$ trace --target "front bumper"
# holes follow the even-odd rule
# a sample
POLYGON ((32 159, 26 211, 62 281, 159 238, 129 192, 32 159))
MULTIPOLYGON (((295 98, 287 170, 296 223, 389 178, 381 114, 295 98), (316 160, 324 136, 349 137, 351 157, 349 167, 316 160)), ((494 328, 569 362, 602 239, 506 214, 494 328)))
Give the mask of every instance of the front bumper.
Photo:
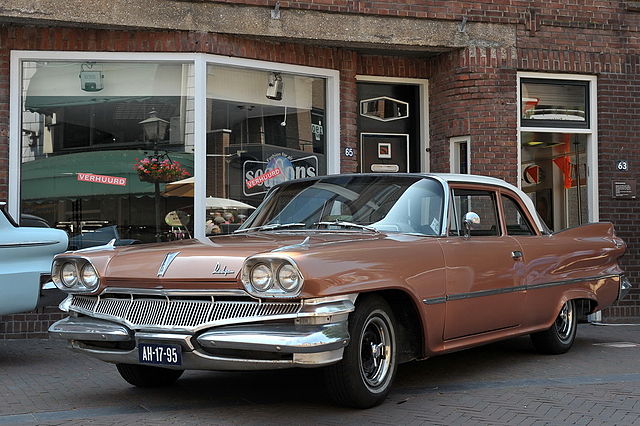
POLYGON ((335 363, 342 358, 344 348, 349 342, 347 323, 348 314, 354 309, 355 295, 339 298, 317 299, 293 319, 218 326, 195 332, 134 329, 124 324, 88 316, 71 316, 54 323, 49 330, 51 337, 68 340, 73 349, 107 362, 133 364, 139 364, 138 343, 178 344, 182 349, 182 365, 168 368, 207 370, 259 370, 298 367, 317 367, 335 363))

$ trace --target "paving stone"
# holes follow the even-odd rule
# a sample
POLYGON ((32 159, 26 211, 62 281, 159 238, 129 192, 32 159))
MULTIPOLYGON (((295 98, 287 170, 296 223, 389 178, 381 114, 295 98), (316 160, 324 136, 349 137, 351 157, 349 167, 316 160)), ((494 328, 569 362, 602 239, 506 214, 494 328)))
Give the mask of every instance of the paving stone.
POLYGON ((495 425, 640 424, 640 372, 637 367, 640 348, 618 348, 593 345, 599 343, 622 341, 640 342, 640 327, 599 327, 581 324, 574 348, 563 356, 544 356, 533 352, 528 338, 521 338, 401 366, 393 389, 387 401, 381 406, 366 410, 354 410, 333 406, 323 387, 321 373, 315 370, 297 370, 270 372, 187 372, 175 386, 161 389, 136 389, 122 380, 113 366, 71 351, 62 342, 43 340, 0 340, 0 424, 78 425, 237 424, 247 425, 316 423, 328 425, 349 424, 420 425, 490 424, 495 425))

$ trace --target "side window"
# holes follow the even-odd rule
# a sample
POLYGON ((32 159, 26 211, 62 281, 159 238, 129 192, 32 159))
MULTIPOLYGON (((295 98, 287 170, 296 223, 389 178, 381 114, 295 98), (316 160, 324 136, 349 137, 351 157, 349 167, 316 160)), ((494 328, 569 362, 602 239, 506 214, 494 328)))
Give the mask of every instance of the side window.
POLYGON ((464 235, 464 217, 467 212, 474 212, 480 216, 480 223, 474 226, 471 232, 471 236, 496 236, 500 235, 500 229, 497 212, 495 193, 488 191, 460 189, 453 189, 453 206, 454 214, 450 214, 449 235, 464 235))
POLYGON ((535 235, 526 217, 517 203, 510 197, 503 195, 501 196, 504 213, 504 219, 506 224, 507 232, 510 235, 528 236, 535 235))

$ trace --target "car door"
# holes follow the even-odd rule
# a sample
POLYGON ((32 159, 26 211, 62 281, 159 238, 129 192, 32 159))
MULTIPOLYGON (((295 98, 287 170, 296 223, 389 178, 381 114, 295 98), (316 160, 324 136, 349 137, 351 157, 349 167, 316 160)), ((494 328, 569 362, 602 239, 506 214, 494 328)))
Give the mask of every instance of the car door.
POLYGON ((515 239, 505 234, 498 206, 498 193, 490 187, 476 186, 453 186, 449 230, 449 235, 442 242, 446 266, 446 304, 444 341, 514 327, 520 324, 524 293, 521 287, 522 265, 518 256, 522 249, 515 239), (471 210, 479 215, 481 221, 466 236, 463 226, 464 215, 471 210))

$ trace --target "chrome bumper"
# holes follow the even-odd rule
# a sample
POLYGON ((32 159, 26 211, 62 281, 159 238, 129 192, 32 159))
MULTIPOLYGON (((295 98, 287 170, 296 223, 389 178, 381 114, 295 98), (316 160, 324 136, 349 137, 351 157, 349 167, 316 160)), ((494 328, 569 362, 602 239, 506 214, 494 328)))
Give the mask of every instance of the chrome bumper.
POLYGON ((629 279, 625 276, 621 276, 618 296, 618 300, 622 300, 629 292, 632 286, 632 285, 629 279))
POLYGON ((344 348, 349 342, 347 323, 348 313, 354 310, 355 295, 346 298, 317 299, 309 303, 299 317, 287 322, 270 322, 236 325, 228 325, 210 328, 199 334, 167 331, 133 330, 125 325, 88 316, 68 317, 53 324, 49 330, 51 337, 68 340, 73 349, 108 362, 138 364, 138 342, 176 344, 182 346, 182 366, 169 368, 210 370, 253 370, 324 366, 337 362, 342 358, 344 348), (113 349, 100 346, 100 342, 124 343, 129 349, 113 349))

